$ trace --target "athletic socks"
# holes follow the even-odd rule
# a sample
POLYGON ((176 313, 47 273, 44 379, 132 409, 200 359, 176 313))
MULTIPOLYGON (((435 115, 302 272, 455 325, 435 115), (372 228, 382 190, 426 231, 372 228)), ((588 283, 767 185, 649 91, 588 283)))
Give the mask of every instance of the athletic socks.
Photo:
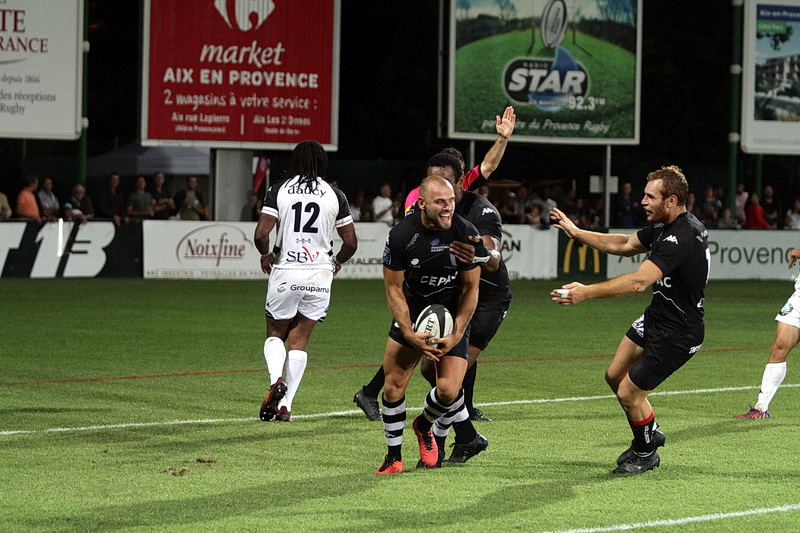
POLYGON ((283 399, 280 403, 281 406, 285 406, 290 413, 292 409, 292 402, 304 374, 307 363, 307 352, 299 350, 289 350, 287 359, 285 380, 287 387, 287 391, 283 399))
POLYGON ((285 348, 284 343, 280 338, 274 337, 268 337, 265 342, 263 350, 266 364, 270 379, 270 385, 274 384, 278 378, 282 377, 287 354, 285 348))
POLYGON ((385 377, 385 373, 382 365, 368 384, 362 387, 364 395, 375 398, 378 397, 379 394, 384 385, 385 377))
POLYGON ((422 414, 417 425, 417 429, 424 432, 430 430, 435 421, 446 414, 450 409, 453 403, 445 403, 438 395, 435 386, 425 398, 422 414))
POLYGON ((767 411, 770 403, 786 375, 787 363, 784 362, 780 363, 768 363, 765 367, 760 390, 755 408, 761 411, 767 411))
POLYGON ((462 381, 462 386, 464 393, 464 402, 468 409, 473 408, 473 403, 474 387, 476 379, 477 365, 477 360, 467 370, 462 381))
POLYGON ((644 420, 633 422, 629 422, 633 435, 633 446, 634 452, 641 456, 646 456, 653 452, 656 448, 653 439, 653 435, 657 426, 654 419, 654 412, 651 410, 651 414, 644 420))
POLYGON ((382 417, 386 442, 388 450, 387 455, 393 458, 401 459, 401 448, 404 428, 407 416, 406 412, 405 395, 398 402, 387 402, 382 396, 382 417))

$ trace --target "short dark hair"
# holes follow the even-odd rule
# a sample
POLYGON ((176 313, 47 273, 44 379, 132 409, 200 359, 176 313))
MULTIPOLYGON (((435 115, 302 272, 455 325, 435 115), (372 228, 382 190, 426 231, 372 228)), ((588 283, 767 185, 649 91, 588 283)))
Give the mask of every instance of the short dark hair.
POLYGON ((449 166, 453 168, 455 181, 459 180, 463 173, 463 167, 458 159, 450 153, 440 152, 431 157, 428 161, 427 168, 435 166, 440 167, 444 167, 449 166))

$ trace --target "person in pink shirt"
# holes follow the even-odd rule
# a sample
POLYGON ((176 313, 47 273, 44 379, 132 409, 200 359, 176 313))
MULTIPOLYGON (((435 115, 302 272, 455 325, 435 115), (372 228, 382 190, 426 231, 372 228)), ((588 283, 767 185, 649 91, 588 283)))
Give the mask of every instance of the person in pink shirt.
MULTIPOLYGON (((481 164, 464 173, 463 186, 464 190, 475 190, 488 181, 489 177, 497 168, 503 156, 508 140, 514 129, 516 117, 513 106, 507 106, 502 117, 496 115, 496 129, 498 138, 486 154, 481 164)), ((408 213, 409 209, 416 203, 419 196, 419 186, 408 193, 406 198, 404 212, 408 213)), ((441 151, 451 154, 458 158, 464 167, 463 155, 457 149, 450 147, 441 151)))

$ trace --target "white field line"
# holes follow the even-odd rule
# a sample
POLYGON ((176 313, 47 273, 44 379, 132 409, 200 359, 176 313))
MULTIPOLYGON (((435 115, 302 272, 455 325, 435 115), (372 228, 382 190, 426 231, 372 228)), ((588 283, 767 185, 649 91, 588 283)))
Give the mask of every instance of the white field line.
MULTIPOLYGON (((51 428, 32 430, 6 430, 0 431, 0 436, 4 436, 90 431, 149 427, 170 426, 193 424, 207 424, 257 421, 257 417, 251 418, 238 418, 178 420, 155 422, 127 423, 73 427, 51 428)), ((538 404, 615 399, 615 395, 601 395, 597 396, 584 396, 544 399, 519 400, 500 402, 475 403, 477 407, 494 406, 538 404)), ((671 391, 654 392, 649 396, 664 396, 698 394, 753 390, 758 390, 761 386, 748 386, 744 387, 732 387, 671 391)), ((292 419, 309 419, 358 414, 364 414, 359 410, 336 411, 323 413, 293 415, 292 419)), ((789 388, 800 387, 800 384, 782 384, 780 388, 789 388)), ((410 407, 409 411, 419 410, 419 408, 410 407)))
POLYGON ((708 522, 733 518, 743 517, 766 514, 791 512, 800 510, 800 504, 791 504, 776 507, 755 509, 743 511, 724 513, 718 513, 673 519, 658 520, 645 522, 607 526, 565 530, 561 530, 548 533, 598 533, 618 531, 628 531, 646 528, 684 525, 694 523, 708 522))

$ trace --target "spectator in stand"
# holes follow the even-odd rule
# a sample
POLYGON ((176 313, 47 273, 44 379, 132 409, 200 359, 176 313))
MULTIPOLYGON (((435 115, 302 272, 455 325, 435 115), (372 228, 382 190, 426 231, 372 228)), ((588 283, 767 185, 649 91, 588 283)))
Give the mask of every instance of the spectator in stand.
POLYGON ((379 190, 379 195, 375 197, 372 203, 372 207, 375 222, 383 222, 390 226, 394 226, 395 217, 399 215, 400 203, 396 200, 392 198, 392 192, 391 187, 388 183, 383 182, 379 190))
POLYGON ((696 198, 694 193, 690 192, 687 197, 686 208, 687 212, 692 213, 696 218, 701 219, 701 211, 699 207, 696 202, 696 198))
POLYGON ((761 205, 764 210, 764 216, 769 225, 769 229, 778 229, 779 225, 780 204, 778 200, 775 196, 773 187, 767 184, 763 188, 763 195, 761 199, 761 205))
POLYGON ((616 198, 616 204, 615 223, 618 227, 627 228, 634 226, 634 214, 636 209, 638 209, 638 202, 631 197, 632 187, 631 183, 626 181, 622 183, 621 189, 616 198))
POLYGON ((94 218, 94 208, 91 199, 86 195, 84 186, 80 184, 73 185, 72 195, 67 202, 65 202, 63 207, 64 211, 64 217, 68 220, 76 221, 80 223, 84 223, 94 218))
POLYGON ((174 198, 174 203, 178 211, 178 215, 181 220, 206 220, 206 206, 202 194, 197 190, 198 182, 198 177, 193 175, 186 178, 186 189, 178 192, 174 198))
POLYGON ((5 220, 11 218, 13 212, 11 208, 7 197, 4 193, 0 192, 0 220, 5 220))
POLYGON ((366 192, 363 190, 359 190, 353 199, 350 203, 351 216, 355 222, 368 221, 367 218, 366 213, 364 212, 366 196, 366 192))
POLYGON ((49 176, 42 179, 40 190, 36 193, 42 216, 49 221, 54 221, 59 217, 60 211, 60 205, 59 201, 53 192, 53 180, 49 176))
POLYGON ((739 229, 740 227, 736 219, 733 217, 731 209, 729 207, 725 207, 722 211, 719 218, 717 220, 717 229, 739 229))
POLYGON ((711 185, 705 186, 699 218, 706 228, 711 228, 716 227, 718 218, 722 209, 722 203, 719 198, 717 198, 711 185))
POLYGON ((116 172, 111 172, 108 177, 106 184, 100 192, 97 198, 96 214, 97 218, 108 219, 112 219, 117 226, 121 226, 124 221, 123 202, 122 196, 119 190, 120 180, 120 174, 116 172))
POLYGON ((735 213, 736 218, 743 227, 747 228, 747 222, 746 209, 748 202, 749 193, 745 189, 744 183, 739 183, 736 188, 735 199, 736 206, 735 213))
POLYGON ((138 175, 134 181, 134 189, 128 197, 126 201, 126 214, 128 218, 139 219, 152 218, 154 214, 154 207, 155 203, 151 193, 145 191, 146 185, 146 178, 142 175, 138 175))
POLYGON ((531 195, 529 189, 527 185, 523 183, 523 184, 518 187, 516 191, 519 208, 521 214, 519 223, 525 223, 525 215, 530 209, 532 203, 534 199, 531 195))
POLYGON ((524 214, 520 208, 517 195, 512 191, 505 189, 499 205, 499 209, 502 224, 517 224, 521 223, 524 214))
MULTIPOLYGON (((150 193, 155 203, 154 208, 154 214, 152 218, 161 220, 165 220, 175 215, 176 211, 174 201, 171 195, 165 190, 164 185, 166 180, 164 172, 156 172, 153 176, 150 193)), ((259 196, 255 195, 257 201, 259 196)), ((258 220, 256 214, 255 220, 258 220)))
POLYGON ((793 202, 792 208, 787 211, 785 216, 784 225, 784 229, 792 229, 796 230, 800 229, 800 197, 796 197, 793 202))
POLYGON ((42 219, 41 212, 36 197, 35 193, 38 187, 39 180, 37 175, 29 174, 23 178, 23 187, 18 194, 16 206, 16 217, 25 220, 34 220, 41 223, 42 219))
POLYGON ((764 211, 759 202, 759 197, 758 193, 754 192, 749 194, 745 214, 745 223, 743 227, 749 229, 767 229, 769 225, 764 217, 764 211))
POLYGON ((525 214, 525 222, 530 225, 533 225, 539 227, 546 226, 547 222, 544 217, 542 213, 542 208, 540 203, 531 203, 529 210, 525 214))

